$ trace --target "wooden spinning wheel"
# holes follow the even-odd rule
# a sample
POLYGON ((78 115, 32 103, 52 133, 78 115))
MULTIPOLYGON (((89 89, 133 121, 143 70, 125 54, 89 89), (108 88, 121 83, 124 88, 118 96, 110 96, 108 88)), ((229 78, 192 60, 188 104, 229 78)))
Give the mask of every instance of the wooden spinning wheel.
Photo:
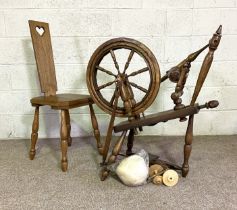
POLYGON ((141 113, 152 104, 158 92, 160 84, 160 69, 155 57, 151 51, 143 44, 135 40, 127 38, 115 38, 117 39, 112 39, 99 46, 92 56, 89 62, 87 72, 87 83, 89 91, 93 99, 102 110, 110 114, 114 113, 117 116, 122 117, 139 115, 141 113), (140 76, 146 74, 148 82, 140 84, 136 84, 133 79, 140 76), (118 103, 114 110, 113 105, 116 97, 116 91, 120 92, 122 103, 118 103), (140 67, 136 66, 134 69, 129 66, 133 59, 138 60, 142 66, 140 67), (109 57, 113 65, 108 68, 104 67, 103 60, 109 57), (127 56, 123 63, 119 62, 117 58, 118 51, 123 50, 122 58, 127 56), (112 93, 112 95, 105 97, 103 92, 107 87, 112 93), (140 98, 136 98, 133 93, 137 91, 140 98), (102 81, 107 76, 111 77, 106 81, 102 81), (102 80, 100 85, 98 80, 102 80), (103 79, 99 79, 100 76, 103 79))
POLYGON ((157 157, 153 160, 160 164, 165 164, 167 167, 182 171, 182 176, 186 177, 189 170, 189 160, 193 136, 193 123, 194 115, 204 108, 214 108, 218 106, 219 102, 215 100, 210 101, 201 106, 196 101, 212 63, 214 54, 220 42, 221 38, 222 25, 217 30, 213 35, 208 44, 197 51, 189 55, 177 65, 173 67, 160 79, 160 73, 159 66, 152 52, 144 45, 136 40, 125 38, 119 38, 110 40, 99 46, 92 56, 89 62, 87 72, 87 85, 92 98, 100 108, 111 115, 105 142, 102 146, 100 140, 100 136, 95 131, 95 135, 99 152, 103 157, 102 165, 104 166, 101 172, 101 180, 105 180, 109 172, 107 165, 114 163, 117 157, 120 152, 127 133, 129 131, 126 155, 131 155, 135 132, 138 127, 141 131, 142 126, 151 126, 174 119, 178 119, 182 122, 186 121, 188 116, 188 123, 185 137, 184 154, 184 161, 182 166, 161 160, 157 157), (144 112, 151 104, 154 100, 159 90, 160 83, 168 79, 172 82, 176 83, 175 90, 171 95, 174 104, 174 108, 170 110, 160 112, 153 114, 140 117, 140 114, 144 112), (189 105, 184 105, 181 98, 192 63, 205 49, 209 49, 203 61, 198 77, 192 99, 189 105), (122 133, 112 150, 111 154, 108 156, 109 149, 113 131, 122 133), (128 51, 123 67, 117 58, 117 52, 124 49, 128 51), (137 55, 144 63, 138 68, 128 68, 137 55), (128 120, 120 123, 114 126, 115 116, 124 117, 128 117, 128 120), (114 67, 105 67, 103 60, 109 56, 114 67), (109 97, 101 91, 109 87, 113 94, 109 97), (131 79, 138 76, 140 76, 139 80, 142 81, 139 85, 131 79), (107 75, 111 78, 107 81, 104 75, 100 80, 99 73, 107 75), (138 93, 141 97, 137 97, 135 94, 138 90, 144 94, 138 93), (148 74, 148 79, 145 79, 145 74, 148 74), (143 86, 147 83, 146 87, 143 86), (99 82, 101 79, 102 83, 99 82))

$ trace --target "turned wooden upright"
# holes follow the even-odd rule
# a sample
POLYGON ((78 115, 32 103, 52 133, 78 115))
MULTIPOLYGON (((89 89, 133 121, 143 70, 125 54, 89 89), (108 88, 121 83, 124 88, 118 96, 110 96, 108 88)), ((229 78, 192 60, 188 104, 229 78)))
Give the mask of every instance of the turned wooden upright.
POLYGON ((94 134, 96 138, 98 148, 102 147, 101 146, 100 141, 100 133, 98 127, 98 125, 92 104, 94 103, 90 95, 72 94, 56 94, 57 89, 57 85, 54 62, 53 56, 53 52, 51 43, 50 32, 48 23, 41 22, 35 21, 30 20, 29 23, 31 35, 37 67, 39 79, 40 81, 41 91, 44 95, 43 96, 35 97, 31 99, 31 103, 35 108, 34 120, 33 121, 31 139, 31 147, 29 155, 31 160, 33 160, 36 152, 35 147, 38 138, 39 120, 39 107, 42 106, 47 105, 56 110, 61 110, 61 126, 60 130, 62 155, 61 164, 62 171, 67 171, 68 166, 67 153, 67 149, 72 143, 72 139, 70 135, 71 127, 69 109, 75 108, 83 106, 88 105, 90 110, 92 125, 94 130, 94 134))
MULTIPOLYGON (((190 105, 190 106, 194 106, 194 105, 203 85, 204 82, 211 66, 213 59, 214 53, 220 43, 222 30, 222 26, 219 26, 219 27, 216 32, 210 40, 208 45, 209 49, 209 50, 203 61, 199 75, 196 83, 195 88, 190 105)), ((184 153, 184 162, 182 168, 182 174, 185 178, 187 175, 189 170, 189 166, 188 162, 192 148, 193 130, 193 125, 194 115, 190 115, 189 118, 188 125, 185 138, 184 153)), ((212 108, 212 104, 206 104, 207 108, 212 108)))

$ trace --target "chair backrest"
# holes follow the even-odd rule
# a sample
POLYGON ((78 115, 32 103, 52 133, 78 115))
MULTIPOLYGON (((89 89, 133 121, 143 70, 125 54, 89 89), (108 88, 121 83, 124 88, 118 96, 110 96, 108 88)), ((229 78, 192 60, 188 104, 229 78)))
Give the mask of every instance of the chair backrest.
POLYGON ((29 24, 31 35, 34 51, 35 58, 38 72, 41 88, 41 92, 43 92, 46 96, 55 95, 57 90, 57 84, 55 70, 51 40, 49 26, 49 24, 47 23, 30 20, 29 19, 29 24))

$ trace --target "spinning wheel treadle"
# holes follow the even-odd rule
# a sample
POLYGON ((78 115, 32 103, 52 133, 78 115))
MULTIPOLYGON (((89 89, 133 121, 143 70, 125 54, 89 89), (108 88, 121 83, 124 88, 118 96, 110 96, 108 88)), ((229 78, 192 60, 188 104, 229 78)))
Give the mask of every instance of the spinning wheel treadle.
MULTIPOLYGON (((115 38, 117 39, 112 39, 99 46, 92 56, 89 62, 87 70, 87 83, 90 94, 97 105, 104 111, 111 114, 115 111, 115 115, 121 117, 133 116, 138 115, 151 105, 155 98, 158 92, 160 84, 160 69, 155 57, 151 51, 143 44, 133 39, 125 38, 115 38), (137 84, 132 79, 148 73, 149 82, 148 87, 144 87, 145 83, 137 84), (134 57, 139 57, 143 62, 143 66, 135 68, 131 70, 129 65, 134 59, 134 57), (128 53, 125 63, 120 63, 117 56, 120 50, 124 50, 128 53), (122 100, 122 104, 117 104, 114 111, 113 104, 115 100, 115 92, 118 90, 122 100), (99 84, 98 77, 102 73, 106 76, 110 77, 110 81, 99 84), (109 57, 114 67, 107 68, 103 66, 103 60, 109 57), (105 97, 103 90, 107 89, 111 90, 111 86, 114 91, 113 95, 109 97, 105 97), (141 97, 143 93, 143 97, 138 99, 134 91, 135 89, 141 97)), ((126 52, 124 54, 125 57, 126 52)))

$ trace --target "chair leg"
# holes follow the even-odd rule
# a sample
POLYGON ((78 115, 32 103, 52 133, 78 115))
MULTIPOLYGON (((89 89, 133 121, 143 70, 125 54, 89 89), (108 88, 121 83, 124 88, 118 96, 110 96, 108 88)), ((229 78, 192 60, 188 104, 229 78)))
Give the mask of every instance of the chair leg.
POLYGON ((67 171, 68 165, 67 155, 68 141, 68 136, 67 119, 67 110, 61 110, 61 128, 60 132, 61 140, 61 145, 62 155, 61 166, 63 172, 67 171))
POLYGON ((134 129, 130 129, 130 131, 128 137, 127 144, 127 148, 126 155, 129 156, 132 154, 133 143, 134 139, 134 129))
POLYGON ((104 153, 103 152, 102 143, 101 145, 100 138, 100 132, 98 127, 98 123, 96 118, 92 104, 89 104, 91 118, 92 126, 94 131, 94 135, 97 143, 97 147, 100 154, 104 153))
POLYGON ((35 155, 36 152, 35 147, 38 137, 39 121, 39 106, 37 106, 36 105, 35 110, 34 118, 32 126, 31 142, 31 148, 29 153, 29 157, 32 161, 34 159, 35 155))
POLYGON ((193 115, 189 116, 189 118, 188 125, 185 138, 184 153, 184 162, 182 168, 182 176, 185 177, 186 177, 189 171, 189 163, 188 163, 192 148, 193 132, 193 123, 194 115, 193 115))
POLYGON ((66 112, 66 121, 68 133, 68 146, 71 146, 72 142, 72 139, 70 134, 71 132, 71 126, 70 117, 69 110, 65 110, 66 112))

